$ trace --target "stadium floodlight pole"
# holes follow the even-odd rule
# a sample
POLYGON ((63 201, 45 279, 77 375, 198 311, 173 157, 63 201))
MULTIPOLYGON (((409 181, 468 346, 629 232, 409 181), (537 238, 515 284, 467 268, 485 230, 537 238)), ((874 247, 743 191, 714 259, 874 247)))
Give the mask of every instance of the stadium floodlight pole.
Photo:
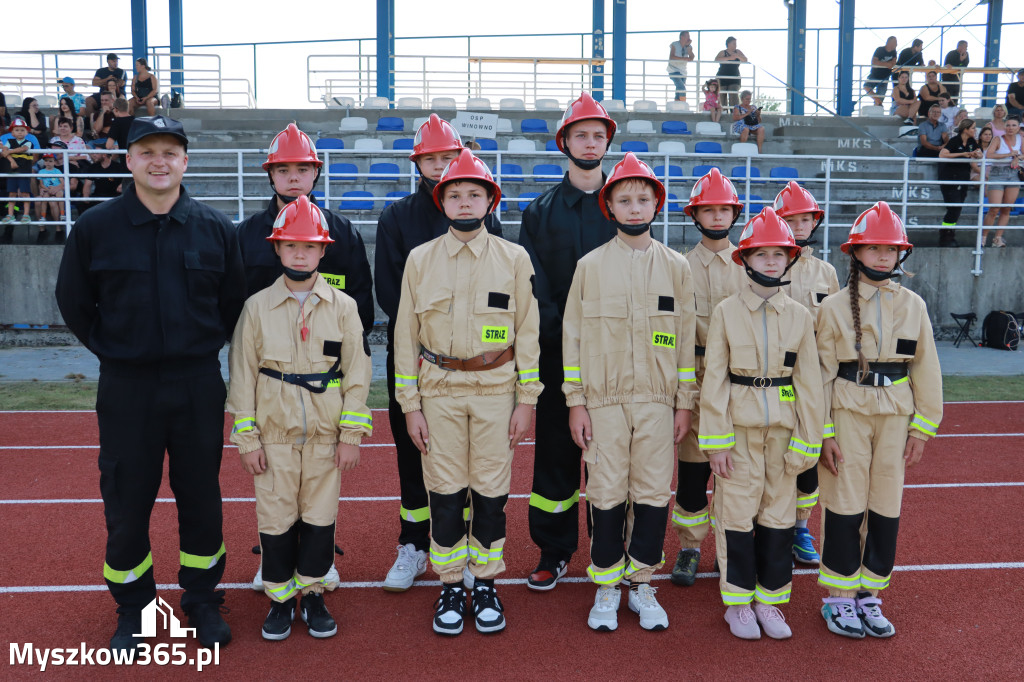
POLYGON ((793 87, 790 92, 789 113, 802 116, 804 112, 804 99, 801 93, 805 87, 806 51, 806 16, 807 4, 806 0, 785 0, 788 15, 787 81, 793 87))
MULTIPOLYGON (((1002 14, 1003 0, 987 0, 988 4, 986 39, 985 66, 991 68, 999 67, 999 57, 1001 36, 1002 14)), ((997 89, 998 73, 984 73, 983 78, 984 85, 983 89, 982 106, 991 107, 995 105, 998 96, 997 89)))
POLYGON ((394 107, 395 94, 394 83, 394 19, 395 5, 394 0, 377 0, 376 5, 377 14, 376 57, 376 96, 388 98, 390 108, 394 107))
MULTIPOLYGON (((135 60, 142 58, 148 58, 148 42, 146 0, 131 0, 131 25, 133 65, 135 60)), ((129 75, 132 71, 131 64, 128 69, 129 75)))
POLYGON ((172 98, 171 103, 179 102, 183 91, 184 80, 183 57, 183 23, 182 0, 169 0, 168 5, 169 18, 170 58, 171 73, 170 77, 172 98))
POLYGON ((626 49, 627 37, 626 29, 627 9, 627 0, 614 0, 613 11, 613 73, 612 77, 613 85, 613 98, 624 102, 626 98, 626 63, 627 53, 626 49))
POLYGON ((590 89, 595 100, 602 101, 604 97, 604 76, 605 70, 603 61, 605 52, 604 51, 605 36, 604 27, 604 0, 593 0, 592 33, 592 48, 591 57, 595 60, 603 60, 598 64, 592 64, 591 71, 591 85, 590 89))
POLYGON ((839 41, 837 85, 837 98, 836 107, 840 116, 849 117, 853 115, 854 104, 853 99, 853 63, 855 0, 839 0, 840 10, 839 41))

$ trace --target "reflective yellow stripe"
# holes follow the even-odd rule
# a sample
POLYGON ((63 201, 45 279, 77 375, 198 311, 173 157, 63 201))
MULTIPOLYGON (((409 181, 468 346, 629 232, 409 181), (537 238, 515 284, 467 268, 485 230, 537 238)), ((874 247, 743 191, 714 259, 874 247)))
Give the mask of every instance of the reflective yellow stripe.
POLYGON ((695 368, 677 368, 678 382, 696 382, 696 375, 695 368))
POLYGON ((468 554, 468 549, 466 543, 454 548, 447 553, 442 553, 437 551, 431 546, 430 553, 431 561, 436 564, 444 565, 452 563, 459 560, 467 558, 468 554))
POLYGON ((581 382, 581 367, 569 367, 563 366, 563 370, 564 382, 581 382))
POLYGON ((233 433, 240 433, 254 430, 255 424, 255 417, 249 417, 236 420, 233 427, 233 433))
POLYGON ((761 603, 773 605, 789 603, 791 595, 791 590, 786 590, 782 592, 771 594, 764 592, 758 587, 755 591, 755 599, 761 603))
POLYGON ((580 492, 577 489, 570 498, 562 501, 558 501, 550 500, 536 493, 531 493, 528 505, 550 513, 559 513, 567 510, 579 501, 580 492))
POLYGON ((338 425, 344 425, 346 424, 358 426, 363 426, 372 431, 373 427, 372 422, 372 415, 352 412, 343 412, 338 425))
POLYGON ((143 575, 153 564, 151 551, 139 565, 131 569, 122 571, 116 570, 104 562, 103 574, 105 579, 114 583, 125 584, 133 582, 143 575))
POLYGON ((698 436, 700 449, 724 449, 736 446, 735 433, 722 435, 710 435, 706 436, 702 435, 698 436))
POLYGON ((489 550, 475 547, 471 545, 469 547, 469 554, 475 561, 478 565, 486 564, 490 561, 497 561, 503 559, 503 547, 494 548, 489 550))
POLYGON ((618 583, 625 573, 625 568, 623 564, 619 566, 601 571, 596 571, 593 566, 588 566, 587 571, 594 583, 601 585, 608 585, 618 583))
POLYGON ((821 444, 814 444, 808 443, 796 438, 791 438, 789 449, 809 457, 815 458, 819 457, 821 450, 821 444))
POLYGON ((939 425, 931 421, 916 413, 915 414, 910 426, 930 436, 935 436, 939 425))
POLYGON ((297 586, 295 580, 290 580, 290 581, 276 588, 269 589, 270 594, 274 596, 277 600, 282 602, 287 600, 297 593, 301 588, 297 586))
POLYGON ((852 577, 844 577, 827 574, 819 570, 818 581, 821 584, 838 589, 847 590, 857 589, 861 584, 861 579, 859 574, 852 577))
POLYGON ((403 506, 400 506, 400 515, 402 519, 412 522, 419 522, 428 521, 430 517, 429 511, 429 507, 426 507, 414 509, 408 509, 403 506))
POLYGON ((721 591, 723 603, 727 605, 744 605, 749 604, 753 601, 754 593, 753 591, 746 592, 729 592, 721 591))
POLYGON ((226 553, 226 548, 223 541, 218 551, 213 555, 207 556, 190 554, 180 550, 180 564, 184 567, 196 568, 205 570, 213 567, 217 564, 219 559, 226 553))
POLYGON ((539 369, 530 369, 532 370, 519 371, 519 377, 520 383, 527 383, 537 381, 539 381, 539 369))
POLYGON ((861 574, 860 578, 862 586, 866 589, 883 589, 889 586, 890 577, 876 579, 863 574, 861 574))
POLYGON ((806 495, 798 495, 797 502, 797 508, 813 508, 818 500, 819 492, 815 491, 816 492, 806 495))
POLYGON ((693 527, 701 525, 708 522, 709 516, 707 512, 694 515, 685 515, 673 510, 672 521, 676 525, 686 527, 693 527))
POLYGON ((892 385, 897 385, 908 381, 910 376, 906 376, 904 377, 893 382, 892 381, 892 385))
POLYGON ((395 386, 416 386, 417 384, 418 376, 400 375, 395 374, 395 386))
POLYGON ((823 438, 832 438, 836 437, 836 434, 834 424, 830 423, 824 425, 823 438))

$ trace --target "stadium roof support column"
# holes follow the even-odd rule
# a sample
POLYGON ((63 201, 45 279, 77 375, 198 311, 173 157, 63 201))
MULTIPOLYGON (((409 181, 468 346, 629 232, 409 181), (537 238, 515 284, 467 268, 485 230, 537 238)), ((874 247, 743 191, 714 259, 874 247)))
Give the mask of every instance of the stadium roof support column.
POLYGON ((377 10, 376 63, 376 95, 380 97, 387 97, 393 108, 395 99, 394 80, 394 15, 395 9, 394 0, 377 0, 376 5, 377 10))
MULTIPOLYGON (((591 55, 593 59, 603 59, 605 38, 604 29, 604 0, 593 0, 592 37, 592 51, 591 55)), ((603 64, 591 66, 591 89, 593 97, 598 101, 602 101, 604 96, 604 77, 605 69, 603 64)))
MULTIPOLYGON (((131 0, 131 18, 132 48, 133 62, 140 58, 148 58, 148 40, 147 23, 146 0, 131 0)), ((132 71, 132 65, 129 65, 128 72, 132 71)))
POLYGON ((787 4, 789 14, 788 23, 787 82, 789 86, 789 101, 788 112, 793 115, 804 115, 804 99, 806 60, 806 0, 790 0, 787 4))
POLYGON ((840 116, 852 116, 854 108, 853 95, 853 60, 855 0, 839 0, 840 8, 839 40, 836 108, 840 116))
MULTIPOLYGON (((986 39, 985 66, 994 68, 999 66, 999 49, 1001 38, 1002 6, 1002 0, 988 0, 988 9, 986 39)), ((984 85, 983 90, 982 106, 993 107, 998 99, 997 84, 998 74, 986 72, 983 76, 984 85)))
POLYGON ((168 5, 170 35, 169 33, 171 55, 170 59, 171 69, 170 79, 172 92, 181 95, 184 83, 183 56, 184 49, 183 42, 183 29, 182 0, 169 0, 168 5))
POLYGON ((614 99, 625 101, 626 97, 626 47, 627 37, 626 32, 627 0, 614 0, 613 9, 613 71, 612 94, 614 99))

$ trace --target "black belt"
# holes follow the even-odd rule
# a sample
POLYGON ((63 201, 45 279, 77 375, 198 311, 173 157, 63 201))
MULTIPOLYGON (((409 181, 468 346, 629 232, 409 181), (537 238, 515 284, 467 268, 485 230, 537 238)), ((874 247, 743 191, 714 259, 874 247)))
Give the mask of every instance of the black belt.
POLYGON ((760 388, 767 388, 777 386, 789 386, 793 385, 793 381, 792 376, 780 377, 758 377, 740 376, 729 372, 729 378, 732 383, 760 388))
POLYGON ((302 374, 284 373, 266 368, 260 368, 259 372, 272 378, 296 385, 318 394, 326 392, 330 382, 342 379, 344 375, 340 370, 341 357, 338 357, 333 366, 327 372, 302 374), (309 382, 319 381, 321 386, 313 386, 309 382))
POLYGON ((908 376, 910 366, 905 362, 880 362, 868 363, 869 371, 860 376, 859 366, 857 362, 840 362, 838 368, 838 377, 863 385, 872 386, 888 386, 908 376))
POLYGON ((695 356, 704 356, 705 354, 705 350, 706 350, 704 346, 696 345, 695 346, 695 356))

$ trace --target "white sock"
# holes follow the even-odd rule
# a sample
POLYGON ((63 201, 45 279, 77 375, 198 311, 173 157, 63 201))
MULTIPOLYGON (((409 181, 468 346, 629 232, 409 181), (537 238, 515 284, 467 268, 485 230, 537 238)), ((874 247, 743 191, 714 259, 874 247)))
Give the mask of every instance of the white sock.
POLYGON ((797 519, 799 520, 796 520, 796 527, 799 528, 807 528, 807 519, 801 520, 797 519))

